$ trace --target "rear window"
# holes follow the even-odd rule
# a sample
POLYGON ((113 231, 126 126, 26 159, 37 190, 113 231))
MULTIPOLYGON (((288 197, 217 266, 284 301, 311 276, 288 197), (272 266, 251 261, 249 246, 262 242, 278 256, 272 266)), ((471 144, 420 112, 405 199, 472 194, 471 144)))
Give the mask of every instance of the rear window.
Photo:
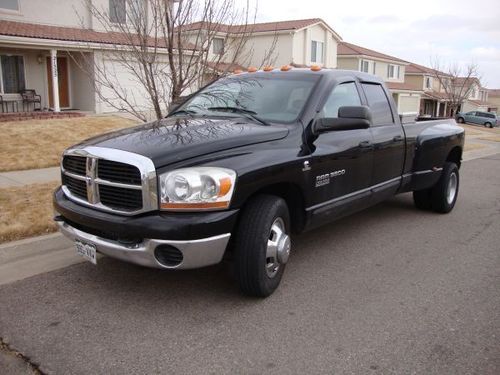
POLYGON ((394 123, 394 120, 389 102, 389 101, 381 85, 375 84, 363 83, 362 86, 363 86, 372 115, 373 125, 376 126, 390 125, 394 123))

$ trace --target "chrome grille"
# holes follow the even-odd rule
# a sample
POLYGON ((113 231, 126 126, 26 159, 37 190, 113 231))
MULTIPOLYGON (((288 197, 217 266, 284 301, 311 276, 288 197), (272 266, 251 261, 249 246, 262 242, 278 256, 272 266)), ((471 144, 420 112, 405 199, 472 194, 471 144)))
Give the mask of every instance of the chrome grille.
POLYGON ((62 171, 63 190, 67 197, 79 203, 106 211, 110 211, 128 215, 149 211, 157 208, 156 175, 154 166, 151 160, 143 156, 124 151, 94 147, 86 147, 82 149, 72 149, 65 152, 61 165, 62 171), (125 159, 128 163, 123 163, 125 159))

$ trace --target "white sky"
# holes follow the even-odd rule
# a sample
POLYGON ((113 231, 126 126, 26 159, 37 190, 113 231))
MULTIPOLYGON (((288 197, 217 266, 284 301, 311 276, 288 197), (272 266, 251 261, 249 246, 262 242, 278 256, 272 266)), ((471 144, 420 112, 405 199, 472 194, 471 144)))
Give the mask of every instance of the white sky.
MULTIPOLYGON (((258 0, 257 22, 276 21, 320 17, 331 26, 345 41, 430 67, 432 58, 438 57, 442 63, 458 63, 464 65, 473 62, 478 64, 483 86, 490 88, 500 88, 500 0, 336 0, 258 0)), ((247 0, 236 0, 244 4, 247 0)))

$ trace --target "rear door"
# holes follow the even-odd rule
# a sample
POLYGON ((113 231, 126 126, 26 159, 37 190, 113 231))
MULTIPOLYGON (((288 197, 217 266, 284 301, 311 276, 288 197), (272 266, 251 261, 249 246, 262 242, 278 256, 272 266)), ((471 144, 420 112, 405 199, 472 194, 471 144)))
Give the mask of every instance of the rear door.
POLYGON ((464 117, 466 122, 475 123, 477 122, 476 117, 476 112, 474 111, 469 111, 471 112, 467 112, 464 117))
POLYGON ((373 141, 373 169, 371 182, 371 186, 377 186, 374 189, 376 199, 382 199, 395 193, 399 185, 403 169, 405 148, 405 136, 401 125, 397 118, 398 115, 391 105, 388 93, 380 83, 363 82, 362 87, 372 114, 372 125, 370 129, 373 141))

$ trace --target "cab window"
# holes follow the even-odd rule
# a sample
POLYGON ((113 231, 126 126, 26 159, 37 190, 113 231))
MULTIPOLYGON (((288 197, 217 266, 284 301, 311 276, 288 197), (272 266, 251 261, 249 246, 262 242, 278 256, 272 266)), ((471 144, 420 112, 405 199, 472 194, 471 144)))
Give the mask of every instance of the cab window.
POLYGON ((339 108, 343 106, 357 106, 361 105, 360 97, 354 82, 350 82, 346 83, 338 84, 330 94, 325 104, 321 113, 321 117, 328 118, 337 118, 339 108))

